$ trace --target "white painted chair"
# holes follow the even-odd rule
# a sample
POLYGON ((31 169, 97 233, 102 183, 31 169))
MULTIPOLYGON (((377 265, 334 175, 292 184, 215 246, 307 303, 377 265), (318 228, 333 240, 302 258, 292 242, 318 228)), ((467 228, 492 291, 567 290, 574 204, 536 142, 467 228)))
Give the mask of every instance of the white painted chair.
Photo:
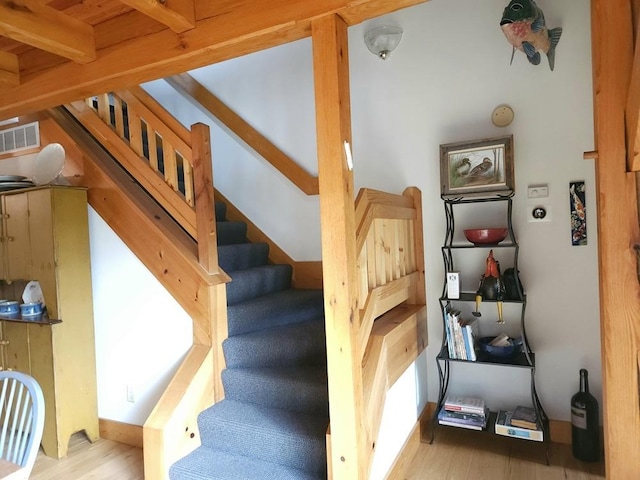
POLYGON ((44 427, 44 400, 41 388, 34 378, 24 373, 13 371, 0 371, 0 479, 6 480, 28 479, 33 468, 39 449, 44 427))

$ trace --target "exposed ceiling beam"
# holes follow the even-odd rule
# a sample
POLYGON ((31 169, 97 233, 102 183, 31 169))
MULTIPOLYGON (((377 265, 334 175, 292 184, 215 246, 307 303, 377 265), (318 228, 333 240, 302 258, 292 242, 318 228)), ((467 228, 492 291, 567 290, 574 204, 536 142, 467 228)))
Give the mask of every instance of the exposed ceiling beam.
POLYGON ((194 28, 196 24, 195 17, 195 8, 193 0, 119 0, 146 15, 165 25, 175 32, 180 33, 194 28))
POLYGON ((194 29, 178 34, 168 29, 146 35, 100 49, 97 60, 85 65, 78 65, 70 62, 30 75, 24 75, 19 86, 0 90, 0 119, 37 111, 110 90, 123 88, 187 71, 310 36, 311 32, 311 20, 337 13, 344 18, 349 18, 349 24, 389 13, 396 10, 425 2, 427 0, 315 0, 313 2, 306 0, 227 0, 213 3, 202 0, 198 7, 198 15, 202 15, 201 10, 209 12, 207 17, 198 20, 194 29))
POLYGON ((0 0, 0 34, 9 38, 64 57, 79 63, 87 63, 95 60, 96 56, 93 28, 87 24, 46 5, 40 0, 0 0))
POLYGON ((10 53, 0 51, 0 86, 17 86, 20 82, 18 56, 10 53))

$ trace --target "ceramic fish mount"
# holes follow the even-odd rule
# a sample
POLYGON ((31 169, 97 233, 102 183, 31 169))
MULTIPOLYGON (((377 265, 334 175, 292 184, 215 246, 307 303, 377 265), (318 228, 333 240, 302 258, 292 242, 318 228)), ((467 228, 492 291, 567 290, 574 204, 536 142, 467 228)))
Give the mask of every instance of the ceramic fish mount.
POLYGON ((546 25, 543 12, 533 0, 511 0, 504 10, 500 25, 504 34, 509 42, 513 47, 511 59, 512 64, 515 52, 519 50, 525 53, 530 63, 537 66, 541 59, 540 51, 544 52, 547 56, 550 68, 553 72, 555 60, 555 51, 562 33, 562 28, 558 27, 549 30, 546 25))

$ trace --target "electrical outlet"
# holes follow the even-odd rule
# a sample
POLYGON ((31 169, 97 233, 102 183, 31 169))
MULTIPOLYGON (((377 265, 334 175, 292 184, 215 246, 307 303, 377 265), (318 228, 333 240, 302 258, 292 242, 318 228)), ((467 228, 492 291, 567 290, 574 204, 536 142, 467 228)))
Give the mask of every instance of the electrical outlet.
POLYGON ((535 205, 532 205, 529 207, 528 222, 551 222, 552 218, 551 209, 548 204, 539 204, 535 205))
POLYGON ((127 402, 134 403, 135 403, 135 394, 133 386, 131 384, 127 384, 126 387, 126 394, 127 402))

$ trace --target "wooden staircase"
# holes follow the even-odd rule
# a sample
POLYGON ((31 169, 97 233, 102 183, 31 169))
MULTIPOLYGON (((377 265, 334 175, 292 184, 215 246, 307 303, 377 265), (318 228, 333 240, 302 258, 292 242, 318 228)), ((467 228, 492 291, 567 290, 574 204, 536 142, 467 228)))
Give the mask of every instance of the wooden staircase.
MULTIPOLYGON (((164 111, 141 89, 115 92, 48 111, 50 127, 68 151, 72 183, 87 186, 91 205, 127 244, 193 318, 194 345, 144 426, 145 478, 166 478, 169 465, 199 445, 196 416, 204 408, 222 399, 221 372, 225 367, 219 346, 227 336, 225 283, 230 279, 217 265, 213 183, 206 125, 195 125, 189 133, 164 111), (126 109, 129 125, 117 119, 126 109), (118 160, 119 164, 96 142, 94 137, 118 160), (157 155, 159 141, 162 145, 161 159, 157 155)), ((351 203, 354 222, 353 237, 356 250, 353 268, 358 284, 353 358, 349 359, 362 387, 356 402, 365 428, 356 448, 362 452, 363 474, 370 469, 387 391, 427 345, 423 264, 421 196, 417 188, 409 188, 401 196, 365 189, 351 203)), ((273 253, 281 264, 283 258, 294 266, 294 283, 301 287, 317 284, 317 275, 305 276, 309 266, 294 262, 275 246, 273 253)), ((248 236, 251 241, 260 241, 267 236, 250 226, 248 236)), ((332 409, 353 409, 341 400, 332 398, 332 409)), ((240 215, 227 200, 229 217, 240 215)), ((330 478, 333 460, 328 458, 330 478)), ((336 340, 328 338, 328 348, 336 340)))

